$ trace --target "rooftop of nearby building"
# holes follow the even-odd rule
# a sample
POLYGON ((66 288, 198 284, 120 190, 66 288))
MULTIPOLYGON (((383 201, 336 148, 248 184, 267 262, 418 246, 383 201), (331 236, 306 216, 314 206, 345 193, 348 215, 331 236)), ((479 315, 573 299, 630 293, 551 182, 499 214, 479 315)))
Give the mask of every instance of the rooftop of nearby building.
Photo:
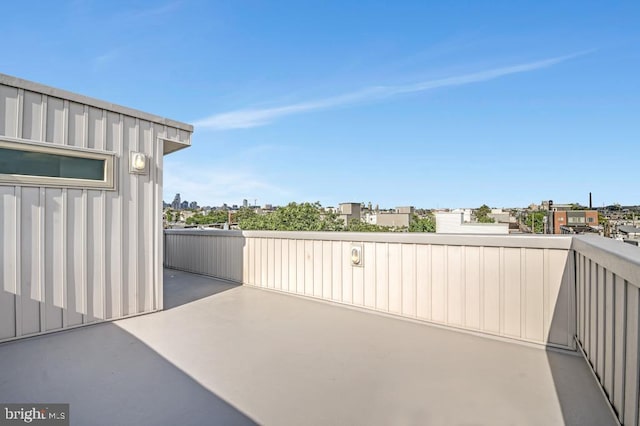
POLYGON ((616 424, 588 366, 581 357, 566 351, 550 350, 480 336, 264 290, 172 270, 165 270, 165 311, 12 342, 0 345, 0 400, 7 402, 41 401, 70 403, 72 424, 293 424, 522 424, 543 425, 565 424, 598 425, 616 424))
POLYGON ((635 233, 640 234, 640 228, 638 227, 626 225, 622 225, 617 227, 618 231, 628 234, 632 234, 635 233))

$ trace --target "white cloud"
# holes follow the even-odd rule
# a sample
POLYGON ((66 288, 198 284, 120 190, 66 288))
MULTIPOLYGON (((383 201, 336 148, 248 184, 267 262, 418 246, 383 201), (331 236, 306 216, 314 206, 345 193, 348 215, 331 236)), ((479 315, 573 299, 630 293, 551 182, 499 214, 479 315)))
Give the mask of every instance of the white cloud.
POLYGON ((585 54, 589 52, 581 52, 575 54, 522 64, 488 70, 464 75, 454 76, 415 83, 407 85, 387 86, 376 86, 337 96, 323 99, 309 101, 283 106, 267 108, 253 108, 231 111, 212 115, 196 121, 194 126, 216 130, 221 130, 256 127, 266 125, 281 117, 313 111, 332 108, 351 104, 368 102, 391 97, 402 94, 421 92, 446 87, 458 86, 490 80, 509 75, 528 72, 548 67, 585 54))
POLYGON ((164 178, 164 200, 168 202, 172 201, 175 194, 180 192, 182 200, 196 201, 201 205, 211 205, 216 206, 225 203, 241 203, 242 199, 237 198, 257 199, 265 201, 289 197, 290 193, 287 189, 279 187, 271 183, 258 173, 240 169, 231 169, 223 167, 218 163, 209 167, 168 161, 165 163, 164 178))

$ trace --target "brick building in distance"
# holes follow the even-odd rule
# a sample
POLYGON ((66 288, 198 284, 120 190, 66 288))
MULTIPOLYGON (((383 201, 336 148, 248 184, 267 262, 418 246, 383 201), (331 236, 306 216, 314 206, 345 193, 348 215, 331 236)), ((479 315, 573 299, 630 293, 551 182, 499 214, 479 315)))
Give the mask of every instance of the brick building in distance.
POLYGON ((546 232, 552 234, 580 233, 589 232, 597 232, 597 228, 599 224, 598 219, 598 214, 597 210, 592 210, 588 209, 582 210, 573 210, 574 206, 570 204, 554 204, 550 200, 547 215, 547 228, 546 232))

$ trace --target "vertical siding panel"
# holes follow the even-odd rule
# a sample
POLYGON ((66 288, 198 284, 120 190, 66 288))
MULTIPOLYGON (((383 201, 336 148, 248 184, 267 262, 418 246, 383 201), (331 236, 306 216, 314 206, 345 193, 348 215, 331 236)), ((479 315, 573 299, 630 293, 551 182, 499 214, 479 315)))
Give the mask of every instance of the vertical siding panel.
POLYGON ((275 288, 281 290, 283 289, 282 284, 282 239, 276 239, 274 242, 274 282, 275 288))
POLYGON ((87 207, 87 236, 88 240, 87 249, 87 308, 88 322, 106 318, 104 312, 103 269, 102 264, 105 256, 104 249, 104 210, 103 197, 101 191, 87 191, 88 202, 87 207))
POLYGON ((273 238, 268 238, 270 239, 266 239, 267 247, 266 265, 267 273, 267 281, 266 285, 270 288, 275 288, 275 242, 273 238))
POLYGON ((401 244, 401 266, 402 304, 402 314, 407 316, 414 317, 416 316, 416 308, 417 303, 416 296, 416 246, 413 244, 401 244))
POLYGON ((64 140, 66 132, 64 101, 60 99, 51 97, 47 97, 45 106, 46 110, 46 128, 45 139, 47 142, 51 142, 55 144, 65 144, 64 140))
POLYGON ((246 238, 245 244, 247 245, 247 249, 248 275, 247 282, 253 285, 257 285, 256 278, 258 273, 257 268, 257 260, 258 258, 256 252, 257 243, 257 239, 253 237, 248 237, 250 238, 246 238))
POLYGON ((44 141, 43 117, 44 113, 43 95, 29 91, 25 91, 23 99, 23 118, 22 137, 29 140, 44 141))
POLYGON ((16 336, 23 336, 22 317, 22 299, 21 252, 22 237, 21 236, 21 228, 22 216, 21 211, 22 187, 15 187, 15 193, 14 216, 15 220, 14 225, 14 239, 13 257, 12 261, 15 266, 15 315, 15 322, 16 336))
POLYGON ((63 270, 62 265, 65 259, 62 242, 64 229, 63 203, 62 190, 58 189, 48 188, 45 193, 45 233, 44 237, 45 251, 45 303, 46 307, 45 311, 47 330, 54 330, 62 327, 62 309, 65 305, 64 300, 64 291, 63 270))
POLYGON ((0 85, 0 135, 11 137, 18 137, 18 110, 19 106, 18 95, 18 89, 11 87, 0 85))
POLYGON ((389 250, 389 312, 400 314, 402 311, 402 249, 401 244, 393 243, 389 243, 389 250))
POLYGON ((432 320, 436 322, 442 323, 446 322, 446 274, 446 265, 445 261, 446 251, 446 246, 433 245, 431 249, 431 288, 432 292, 431 296, 432 304, 432 320))
POLYGON ((85 128, 85 122, 84 105, 73 102, 68 102, 67 112, 68 116, 68 125, 67 129, 68 133, 67 145, 77 147, 86 147, 85 128))
MULTIPOLYGON (((153 267, 155 272, 152 278, 152 286, 154 290, 155 304, 154 309, 164 309, 163 303, 164 295, 163 291, 164 285, 164 279, 163 266, 162 262, 164 245, 163 228, 163 189, 164 181, 163 176, 164 170, 163 161, 164 143, 158 138, 164 134, 163 126, 154 124, 152 138, 152 144, 155 154, 152 160, 155 165, 155 169, 153 177, 154 181, 155 207, 157 211, 155 215, 156 221, 154 226, 155 234, 154 246, 155 250, 155 255, 153 267)), ((242 277, 238 278, 242 283, 242 277)))
POLYGON ((447 275, 446 281, 446 304, 447 314, 446 316, 448 324, 459 325, 463 324, 462 312, 463 284, 461 272, 463 268, 462 257, 462 247, 456 246, 447 246, 445 252, 446 262, 446 266, 445 270, 447 275))
POLYGON ((519 248, 504 248, 504 308, 505 315, 504 322, 504 333, 510 336, 517 337, 521 337, 521 253, 519 248))
POLYGON ((604 383, 604 369, 605 359, 604 355, 605 351, 605 324, 604 320, 605 296, 605 289, 606 285, 605 280, 605 271, 602 266, 598 265, 596 271, 598 279, 597 294, 597 324, 596 328, 597 338, 597 363, 595 366, 595 370, 599 378, 601 383, 604 383))
MULTIPOLYGON (((16 229, 16 205, 15 192, 13 187, 0 186, 0 339, 15 337, 16 333, 16 323, 15 298, 17 282, 15 257, 16 239, 17 234, 16 229)), ((0 98, 0 105, 3 104, 2 98, 0 98)))
MULTIPOLYGON (((211 252, 212 257, 211 268, 211 274, 218 276, 223 265, 225 260, 223 251, 221 246, 222 244, 220 240, 217 236, 212 237, 210 242, 212 253, 211 252)), ((200 244, 202 243, 199 238, 198 240, 193 242, 200 244)), ((192 240, 196 237, 193 236, 189 236, 192 240)), ((261 285, 267 285, 266 281, 261 285)))
POLYGON ((376 248, 375 253, 376 259, 375 263, 376 271, 376 308, 383 311, 389 311, 389 280, 388 282, 389 274, 389 256, 388 243, 376 243, 376 248))
POLYGON ((501 316, 500 318, 501 308, 500 273, 500 248, 492 247, 484 247, 483 251, 484 256, 483 269, 484 292, 483 296, 484 300, 483 323, 484 330, 493 333, 500 333, 501 316))
MULTIPOLYGON (((364 269, 362 265, 358 267, 352 267, 352 275, 353 297, 353 304, 359 306, 364 306, 364 269)), ((362 253, 364 263, 368 262, 367 261, 367 253, 362 253)))
POLYGON ((123 292, 124 299, 123 310, 123 315, 129 315, 137 313, 138 268, 139 257, 138 248, 138 209, 139 211, 137 175, 128 173, 129 152, 138 150, 138 131, 137 120, 126 116, 121 118, 123 122, 123 152, 121 168, 123 175, 122 185, 124 217, 123 224, 123 267, 124 271, 123 292))
POLYGON ((364 305, 375 310, 376 304, 376 270, 377 266, 376 261, 376 243, 364 243, 364 279, 364 305))
POLYGON ((289 260, 288 264, 289 270, 289 291, 293 293, 297 292, 298 281, 297 260, 297 242, 294 240, 287 240, 289 248, 289 260))
POLYGON ((583 273, 582 261, 583 259, 582 255, 575 251, 576 263, 576 293, 577 303, 576 301, 577 309, 577 338, 582 345, 584 336, 583 330, 584 300, 583 273))
POLYGON ((480 317, 481 311, 480 306, 481 302, 480 281, 480 247, 466 247, 465 252, 465 262, 464 267, 465 271, 465 326, 474 329, 480 329, 480 317))
POLYGON ((314 267, 313 254, 313 241, 309 240, 302 241, 304 273, 303 277, 304 281, 303 286, 305 295, 313 295, 313 272, 314 267))
POLYGON ((624 391, 626 386, 625 379, 626 349, 626 310, 627 306, 626 297, 626 281, 615 275, 613 283, 614 289, 614 304, 615 308, 614 315, 614 358, 614 376, 613 399, 614 405, 619 408, 620 421, 624 412, 624 391))
POLYGON ((304 240, 295 240, 296 248, 296 293, 301 294, 305 294, 305 253, 304 240))
POLYGON ((21 335, 33 334, 40 331, 40 304, 41 298, 40 267, 40 246, 41 242, 40 229, 40 196, 38 188, 22 188, 20 203, 20 226, 19 230, 20 236, 20 284, 21 288, 19 299, 21 306, 21 335))
POLYGON ((606 340, 604 358, 605 358, 604 375, 604 386, 608 394, 609 400, 613 403, 614 375, 614 362, 615 334, 614 323, 615 311, 614 288, 614 274, 610 271, 606 271, 606 279, 605 298, 606 302, 605 309, 605 336, 606 340))
POLYGON ((239 238, 242 249, 242 278, 240 282, 244 284, 249 282, 249 278, 250 274, 249 270, 250 266, 249 261, 249 240, 244 237, 239 238))
POLYGON ((151 176, 155 173, 153 162, 153 135, 152 128, 149 122, 144 120, 136 120, 138 131, 136 136, 138 140, 137 151, 143 153, 147 158, 147 170, 145 174, 136 175, 138 212, 137 255, 137 301, 136 312, 147 312, 151 310, 153 305, 153 287, 152 276, 154 236, 153 228, 157 221, 153 198, 153 184, 151 176))
POLYGON ((351 304, 353 302, 352 271, 353 267, 350 261, 350 242, 341 242, 342 253, 341 257, 342 267, 342 302, 351 304))
POLYGON ((103 126, 104 128, 103 117, 103 111, 99 109, 92 107, 88 107, 88 121, 87 125, 88 129, 88 136, 87 147, 93 149, 104 150, 105 144, 103 126))
POLYGON ((322 241, 318 241, 314 240, 313 243, 312 253, 313 271, 313 295, 317 297, 322 297, 323 291, 323 266, 322 245, 322 241))
MULTIPOLYGON (((67 263, 69 274, 73 281, 72 294, 75 304, 75 311, 70 317, 70 324, 80 320, 80 324, 88 321, 87 310, 88 284, 87 279, 88 254, 87 249, 88 240, 87 227, 88 220, 87 191, 69 190, 68 194, 74 206, 74 222, 68 222, 67 232, 73 235, 69 240, 69 257, 67 263)), ((66 123, 65 130, 66 145, 81 148, 87 146, 85 106, 71 101, 64 101, 65 119, 66 123)), ((73 308, 73 304, 69 303, 69 309, 73 308)))
POLYGON ((338 241, 332 241, 331 244, 332 266, 332 300, 338 301, 342 301, 342 282, 343 270, 342 263, 343 265, 342 248, 342 243, 338 241))
POLYGON ((598 293, 597 289, 598 285, 597 263, 594 261, 590 261, 590 271, 589 275, 590 287, 589 320, 589 349, 588 353, 589 355, 595 370, 597 363, 597 332, 598 310, 597 308, 598 304, 598 293))
POLYGON ((417 248, 416 260, 417 264, 416 278, 417 290, 416 288, 417 308, 416 314, 420 319, 431 320, 431 245, 418 245, 417 248))
POLYGON ((281 274, 282 284, 281 284, 283 291, 289 291, 290 287, 290 259, 289 248, 290 244, 288 239, 281 239, 281 274))
POLYGON ((269 282, 268 279, 269 259, 268 246, 269 242, 267 238, 261 238, 259 242, 260 253, 259 260, 260 258, 259 268, 260 272, 259 279, 260 280, 259 285, 262 287, 268 287, 269 282))
POLYGON ((586 352, 590 352, 590 308, 591 304, 590 300, 591 296, 590 265, 590 260, 584 257, 584 302, 583 306, 584 310, 584 325, 583 323, 584 333, 583 346, 586 352))
POLYGON ((106 307, 105 318, 116 318, 122 315, 123 262, 122 258, 123 254, 123 226, 122 222, 123 214, 124 187, 123 172, 123 156, 122 123, 118 114, 108 112, 106 119, 107 123, 106 150, 116 153, 116 175, 118 191, 107 191, 105 197, 105 211, 109 213, 105 215, 105 232, 108 237, 106 245, 105 262, 105 287, 106 307))
POLYGON ((639 353, 640 349, 639 334, 640 330, 639 317, 640 319, 639 305, 640 289, 632 285, 626 284, 626 342, 625 371, 624 406, 624 415, 622 423, 626 425, 636 424, 638 420, 638 384, 640 372, 639 369, 639 353))
POLYGON ((332 288, 333 284, 332 279, 333 264, 332 241, 323 241, 322 244, 322 297, 327 300, 332 300, 332 288))
POLYGON ((85 231, 86 227, 85 222, 85 207, 83 194, 83 190, 70 190, 67 191, 67 219, 66 226, 67 240, 66 261, 67 271, 66 275, 67 291, 67 325, 70 326, 82 324, 85 311, 84 306, 85 295, 84 276, 85 278, 84 270, 86 250, 85 242, 86 238, 85 231))
POLYGON ((567 276, 569 267, 568 262, 568 253, 560 250, 549 250, 549 262, 547 267, 548 287, 547 303, 550 307, 547 321, 549 325, 549 329, 547 337, 548 342, 561 345, 568 345, 571 343, 569 334, 568 323, 567 303, 572 286, 567 276))
POLYGON ((525 249, 525 263, 524 267, 525 283, 524 282, 526 296, 525 305, 525 322, 524 337, 530 340, 541 342, 547 341, 544 333, 544 307, 545 303, 544 296, 544 289, 543 285, 545 281, 544 277, 545 273, 544 252, 542 249, 525 249))
POLYGON ((245 244, 246 242, 247 250, 248 274, 247 283, 251 285, 255 285, 255 258, 256 260, 255 251, 255 238, 247 238, 245 244))

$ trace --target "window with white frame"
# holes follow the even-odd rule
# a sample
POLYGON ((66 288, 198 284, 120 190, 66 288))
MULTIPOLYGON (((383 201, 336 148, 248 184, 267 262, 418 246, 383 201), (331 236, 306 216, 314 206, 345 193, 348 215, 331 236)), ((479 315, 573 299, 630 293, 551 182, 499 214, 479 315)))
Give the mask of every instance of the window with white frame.
POLYGON ((15 139, 0 138, 0 183, 7 183, 15 185, 22 185, 82 188, 95 188, 111 190, 115 190, 114 165, 114 153, 58 146, 15 139))

